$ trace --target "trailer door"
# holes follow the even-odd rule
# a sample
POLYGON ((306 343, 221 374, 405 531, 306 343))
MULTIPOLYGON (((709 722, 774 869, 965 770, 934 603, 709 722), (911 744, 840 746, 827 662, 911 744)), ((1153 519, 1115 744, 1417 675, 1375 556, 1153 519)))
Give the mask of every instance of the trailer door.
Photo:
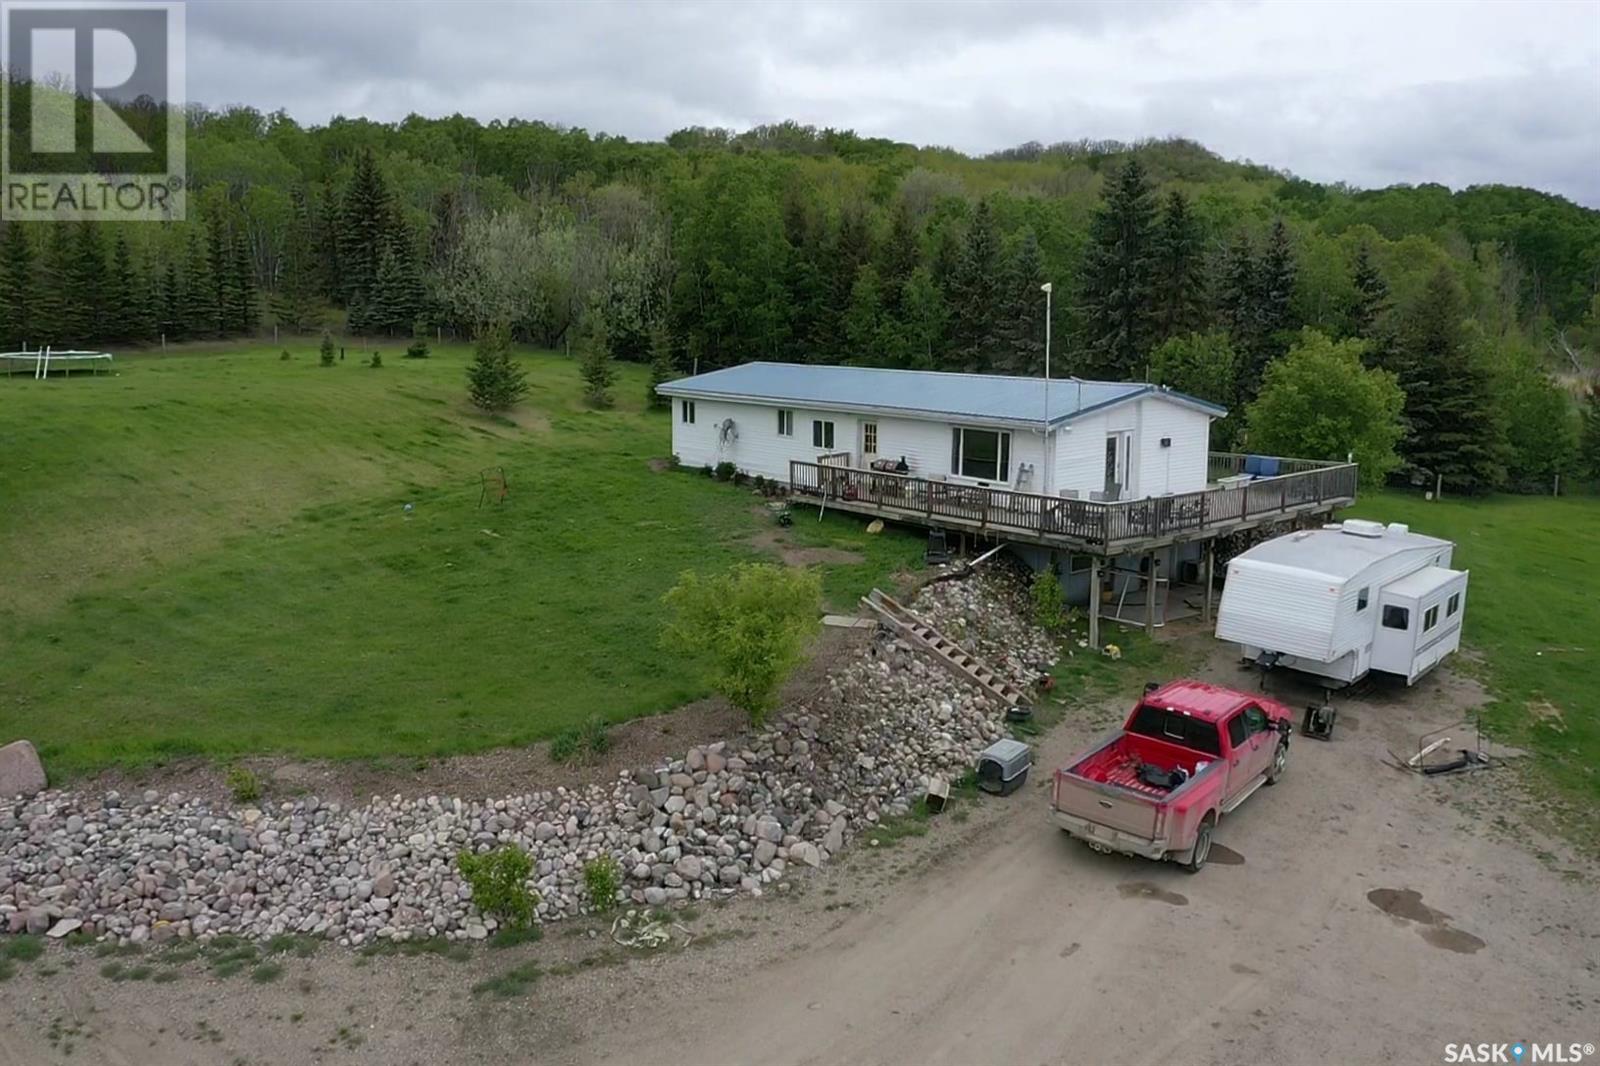
POLYGON ((1411 598, 1383 591, 1380 595, 1376 632, 1371 659, 1371 668, 1409 678, 1416 642, 1416 634, 1420 621, 1416 601, 1411 598))

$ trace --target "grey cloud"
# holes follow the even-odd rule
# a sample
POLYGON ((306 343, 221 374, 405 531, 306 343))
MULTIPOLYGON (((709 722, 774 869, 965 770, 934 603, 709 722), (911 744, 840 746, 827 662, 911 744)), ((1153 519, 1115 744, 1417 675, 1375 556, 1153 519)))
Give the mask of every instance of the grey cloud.
POLYGON ((410 111, 535 118, 652 140, 689 124, 743 126, 786 118, 980 153, 1028 140, 1185 135, 1222 153, 1287 168, 1310 178, 1367 185, 1437 180, 1454 186, 1491 181, 1536 186, 1600 207, 1600 18, 1590 6, 1590 40, 1573 34, 1573 8, 1517 5, 1517 34, 1481 5, 1461 8, 1451 53, 1414 43, 1400 17, 1423 9, 1389 8, 1383 22, 1355 23, 1328 9, 1158 3, 846 3, 738 4, 688 0, 678 3, 266 3, 195 0, 190 5, 190 96, 209 104, 246 103, 316 123, 340 112, 393 121, 410 111), (1349 30, 1338 42, 1325 39, 1329 24, 1349 30), (1372 43, 1389 49, 1374 60, 1372 43))

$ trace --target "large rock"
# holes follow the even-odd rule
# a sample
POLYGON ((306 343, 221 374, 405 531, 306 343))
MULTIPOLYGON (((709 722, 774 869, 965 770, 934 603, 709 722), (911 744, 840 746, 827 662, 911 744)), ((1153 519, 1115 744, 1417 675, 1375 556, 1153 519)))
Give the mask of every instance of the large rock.
POLYGON ((17 740, 0 748, 0 797, 31 796, 43 790, 47 784, 46 776, 36 750, 28 740, 17 740))

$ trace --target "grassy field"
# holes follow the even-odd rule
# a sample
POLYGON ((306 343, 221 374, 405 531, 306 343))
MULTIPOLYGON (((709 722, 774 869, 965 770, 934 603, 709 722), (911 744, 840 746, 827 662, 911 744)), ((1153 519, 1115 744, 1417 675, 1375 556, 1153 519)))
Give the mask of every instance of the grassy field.
MULTIPOLYGON (((771 555, 754 541, 773 527, 750 494, 690 473, 653 471, 648 461, 671 450, 668 415, 644 412, 642 369, 623 367, 614 410, 590 411, 581 403, 575 363, 547 352, 521 354, 534 388, 512 419, 482 417, 465 403, 466 349, 445 347, 428 360, 403 360, 396 346, 377 370, 351 359, 323 369, 309 340, 281 361, 278 346, 122 358, 115 377, 0 381, 0 556, 7 562, 0 611, 0 737, 31 737, 56 776, 177 756, 270 752, 329 757, 448 754, 530 742, 599 714, 612 722, 667 709, 705 693, 690 668, 658 648, 662 595, 682 570, 771 555), (507 504, 478 508, 480 469, 503 464, 512 490, 507 504)), ((851 549, 861 561, 824 567, 827 597, 841 606, 920 559, 920 539, 910 534, 867 535, 858 519, 799 520, 790 535, 798 545, 851 549)))
POLYGON ((1450 539, 1458 544, 1454 565, 1472 570, 1463 639, 1482 656, 1487 682, 1495 698, 1484 719, 1497 735, 1534 752, 1539 769, 1571 800, 1592 810, 1600 797, 1600 598, 1600 500, 1592 498, 1505 497, 1431 502, 1410 495, 1380 494, 1363 499, 1349 515, 1408 523, 1417 531, 1450 539))

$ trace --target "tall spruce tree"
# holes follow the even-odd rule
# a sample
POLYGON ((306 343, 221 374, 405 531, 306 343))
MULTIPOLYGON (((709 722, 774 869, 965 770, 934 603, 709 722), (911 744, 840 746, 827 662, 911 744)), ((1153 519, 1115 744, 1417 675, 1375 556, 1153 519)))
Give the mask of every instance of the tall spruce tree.
POLYGON ((969 225, 959 259, 954 268, 950 288, 952 356, 960 369, 976 372, 989 371, 1000 344, 997 315, 1004 266, 998 228, 988 201, 980 201, 969 225))
POLYGON ((106 322, 103 340, 134 340, 140 332, 136 320, 136 306, 135 289, 141 280, 135 273, 130 250, 125 235, 119 232, 113 241, 111 263, 104 285, 104 314, 106 322))
POLYGON ((1295 320, 1293 300, 1298 272, 1298 264, 1290 233, 1281 217, 1271 226, 1261 260, 1259 276, 1260 288, 1259 328, 1268 352, 1268 360, 1282 356, 1294 341, 1298 326, 1295 320))
POLYGON ((1155 247, 1153 237, 1155 214, 1151 189, 1139 160, 1131 158, 1108 182, 1102 203, 1089 224, 1089 242, 1085 251, 1078 297, 1082 326, 1084 354, 1092 373, 1109 378, 1126 379, 1141 377, 1155 337, 1155 247))
POLYGON ((184 335, 184 318, 183 295, 175 260, 169 250, 164 262, 159 289, 157 331, 160 337, 172 340, 180 340, 184 335))
POLYGON ((301 332, 314 325, 320 285, 319 257, 316 251, 316 233, 307 192, 301 184, 290 189, 291 210, 284 236, 283 249, 278 261, 278 276, 269 300, 269 306, 280 327, 290 332, 301 332))
POLYGON ((904 290, 920 261, 920 245, 915 222, 906 203, 902 200, 896 204, 891 216, 889 231, 880 253, 878 269, 885 311, 891 315, 901 316, 904 290))
POLYGON ((1173 189, 1163 201, 1161 215, 1154 236, 1154 296, 1156 303, 1155 337, 1157 342, 1203 329, 1208 317, 1204 254, 1200 226, 1182 192, 1173 189))
POLYGON ((995 368, 1002 373, 1035 377, 1043 372, 1045 295, 1040 289, 1045 279, 1041 251, 1036 237, 1031 229, 1025 232, 1007 261, 999 311, 999 331, 1001 344, 997 355, 995 368))
POLYGON ((27 233, 21 223, 12 222, 5 225, 3 238, 0 242, 0 343, 12 350, 34 343, 33 332, 35 327, 34 308, 35 265, 33 250, 27 233))
POLYGON ((64 295, 73 326, 63 337, 63 343, 85 348, 106 339, 108 327, 105 304, 107 268, 99 224, 84 220, 77 226, 75 244, 68 272, 68 287, 64 295))
POLYGON ((1351 327, 1355 335, 1369 342, 1363 358, 1368 367, 1391 368, 1395 340, 1392 319, 1389 287, 1371 256, 1368 246, 1364 242, 1357 249, 1353 265, 1353 282, 1355 298, 1351 308, 1351 327))
POLYGON ((1504 432, 1496 417, 1489 375, 1470 352, 1462 330, 1463 306, 1459 285, 1448 267, 1441 267, 1430 279, 1403 322, 1400 339, 1399 382, 1406 395, 1404 410, 1406 432, 1401 451, 1409 462, 1443 481, 1445 488, 1473 493, 1491 490, 1503 477, 1504 432))
POLYGON ((257 290, 248 234, 242 231, 234 234, 231 243, 231 261, 229 267, 230 284, 228 312, 230 332, 246 336, 255 334, 259 321, 259 307, 257 297, 257 290))
POLYGON ((585 400, 593 407, 602 408, 610 407, 613 402, 611 391, 616 375, 611 352, 608 326, 601 308, 592 305, 585 311, 580 342, 580 375, 583 379, 585 400))
POLYGON ((360 298, 370 302, 371 290, 376 280, 382 253, 393 231, 392 203, 372 150, 364 149, 356 158, 352 175, 339 205, 337 230, 338 286, 341 297, 350 305, 360 298))
POLYGON ((215 335, 216 288, 211 271, 207 247, 196 231, 191 229, 187 245, 185 265, 181 283, 182 337, 191 339, 215 335))
POLYGON ((655 409, 670 409, 671 398, 657 392, 658 387, 676 378, 678 374, 673 355, 671 335, 664 321, 658 321, 651 329, 651 355, 649 367, 650 374, 646 400, 648 407, 655 409))

